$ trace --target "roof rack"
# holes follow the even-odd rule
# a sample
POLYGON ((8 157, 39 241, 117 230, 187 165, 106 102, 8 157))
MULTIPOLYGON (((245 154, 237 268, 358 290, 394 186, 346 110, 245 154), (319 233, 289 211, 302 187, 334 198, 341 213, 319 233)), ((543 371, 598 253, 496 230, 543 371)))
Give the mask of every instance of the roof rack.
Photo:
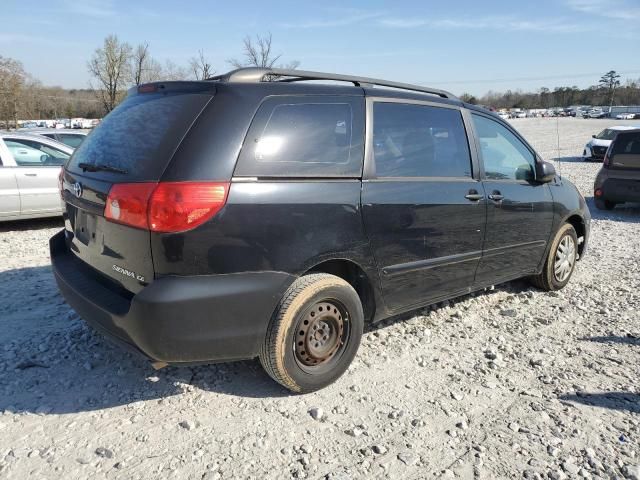
POLYGON ((449 99, 457 99, 457 97, 447 91, 415 85, 365 77, 309 71, 291 69, 248 67, 234 70, 224 74, 208 78, 207 80, 235 83, 257 83, 270 80, 276 77, 287 77, 276 80, 282 82, 289 82, 313 80, 323 80, 340 81, 352 83, 356 86, 380 86, 412 91, 430 94, 449 99))

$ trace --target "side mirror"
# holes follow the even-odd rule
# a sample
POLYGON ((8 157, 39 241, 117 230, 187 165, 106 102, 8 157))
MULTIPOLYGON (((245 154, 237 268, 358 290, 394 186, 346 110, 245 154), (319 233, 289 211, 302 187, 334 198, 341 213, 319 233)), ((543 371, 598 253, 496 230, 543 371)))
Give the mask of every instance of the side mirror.
POLYGON ((596 135, 594 134, 593 133, 592 138, 596 138, 596 135))
POLYGON ((545 161, 536 163, 536 178, 538 182, 543 183, 548 183, 554 180, 556 176, 556 171, 554 165, 545 161))

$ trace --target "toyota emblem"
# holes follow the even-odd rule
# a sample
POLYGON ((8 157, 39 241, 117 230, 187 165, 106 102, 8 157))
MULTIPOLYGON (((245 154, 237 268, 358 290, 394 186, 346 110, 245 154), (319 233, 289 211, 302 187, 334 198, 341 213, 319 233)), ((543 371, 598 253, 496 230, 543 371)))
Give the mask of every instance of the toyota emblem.
POLYGON ((79 182, 76 182, 72 185, 74 193, 77 198, 80 198, 82 195, 83 191, 82 186, 79 182))

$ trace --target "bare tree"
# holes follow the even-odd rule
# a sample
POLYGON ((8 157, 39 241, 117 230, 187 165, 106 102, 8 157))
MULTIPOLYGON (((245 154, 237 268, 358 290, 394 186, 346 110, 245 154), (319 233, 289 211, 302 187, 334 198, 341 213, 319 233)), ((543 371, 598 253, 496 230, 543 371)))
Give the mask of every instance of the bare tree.
POLYGON ((5 128, 10 128, 10 121, 13 121, 13 125, 17 128, 19 101, 27 76, 21 62, 15 60, 10 58, 0 56, 0 119, 4 121, 5 128))
POLYGON ((204 55, 203 51, 199 49, 198 57, 192 57, 189 62, 189 67, 193 75, 196 80, 205 80, 211 77, 215 72, 210 62, 204 55))
POLYGON ((610 99, 610 106, 612 106, 614 102, 615 91, 617 87, 619 87, 621 83, 619 79, 620 79, 620 75, 616 71, 612 70, 602 76, 599 82, 599 87, 608 90, 608 96, 610 99))
POLYGON ((265 36, 256 35, 255 42, 249 35, 244 38, 244 44, 243 53, 244 59, 229 59, 227 62, 236 68, 240 68, 250 66, 266 68, 273 68, 275 64, 280 58, 281 54, 274 55, 272 51, 272 34, 270 33, 265 36))
POLYGON ((138 86, 145 81, 143 79, 148 68, 149 61, 151 60, 149 52, 149 46, 147 42, 140 44, 134 49, 131 59, 132 65, 131 67, 133 83, 138 86))
POLYGON ((139 44, 133 51, 131 58, 131 71, 133 84, 138 85, 145 83, 162 80, 162 65, 151 56, 149 49, 148 42, 143 44, 139 44))
POLYGON ((189 75, 186 69, 176 64, 170 60, 167 60, 163 66, 162 66, 159 74, 161 79, 171 81, 184 80, 188 79, 189 75))
POLYGON ((128 43, 119 41, 116 35, 110 35, 105 38, 103 47, 97 49, 88 64, 89 73, 96 79, 99 85, 97 93, 104 106, 106 112, 110 112, 119 103, 125 92, 124 88, 130 80, 131 76, 131 67, 130 63, 131 53, 131 47, 128 43))

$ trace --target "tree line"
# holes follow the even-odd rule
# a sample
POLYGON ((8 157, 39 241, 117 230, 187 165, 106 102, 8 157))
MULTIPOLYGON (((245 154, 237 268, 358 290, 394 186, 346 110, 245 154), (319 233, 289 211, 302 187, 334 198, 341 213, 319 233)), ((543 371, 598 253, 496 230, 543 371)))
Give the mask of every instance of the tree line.
POLYGON ((566 107, 578 105, 600 106, 623 105, 640 105, 640 79, 627 79, 623 84, 617 71, 611 70, 603 75, 597 84, 584 88, 580 88, 576 86, 566 87, 557 87, 552 90, 546 87, 541 88, 534 92, 527 92, 520 90, 508 90, 504 92, 489 91, 483 96, 478 98, 466 93, 460 97, 465 101, 475 104, 480 104, 497 108, 521 108, 525 109, 540 108, 566 107))
MULTIPOLYGON (((88 118, 100 118, 113 109, 124 97, 129 87, 153 81, 168 80, 201 80, 212 77, 217 73, 210 60, 201 49, 182 66, 168 60, 163 63, 154 58, 147 41, 134 46, 110 34, 88 60, 87 67, 91 79, 87 89, 68 89, 46 86, 25 71, 23 65, 17 60, 0 56, 0 126, 7 128, 17 124, 17 119, 88 118)), ((628 79, 622 84, 619 74, 612 70, 603 75, 598 83, 587 88, 572 87, 541 88, 533 92, 514 90, 499 92, 490 91, 478 98, 466 93, 461 96, 464 101, 500 108, 538 108, 567 107, 573 105, 640 105, 640 79, 628 79)), ((225 61, 230 67, 238 68, 247 66, 297 68, 300 62, 281 63, 282 54, 274 52, 272 34, 244 37, 240 56, 225 61)))
MULTIPOLYGON (((87 89, 67 89, 45 86, 25 70, 21 62, 7 57, 0 56, 0 127, 8 128, 17 125, 18 119, 100 118, 113 109, 124 97, 129 87, 153 81, 190 80, 202 80, 217 74, 210 60, 201 49, 182 66, 168 60, 163 63, 152 56, 149 44, 145 42, 135 46, 121 40, 115 35, 108 35, 100 47, 96 49, 86 65, 91 78, 87 89)), ((247 66, 297 68, 299 61, 293 61, 286 64, 281 64, 282 54, 274 52, 272 34, 244 37, 240 56, 225 61, 234 69, 247 66)))

